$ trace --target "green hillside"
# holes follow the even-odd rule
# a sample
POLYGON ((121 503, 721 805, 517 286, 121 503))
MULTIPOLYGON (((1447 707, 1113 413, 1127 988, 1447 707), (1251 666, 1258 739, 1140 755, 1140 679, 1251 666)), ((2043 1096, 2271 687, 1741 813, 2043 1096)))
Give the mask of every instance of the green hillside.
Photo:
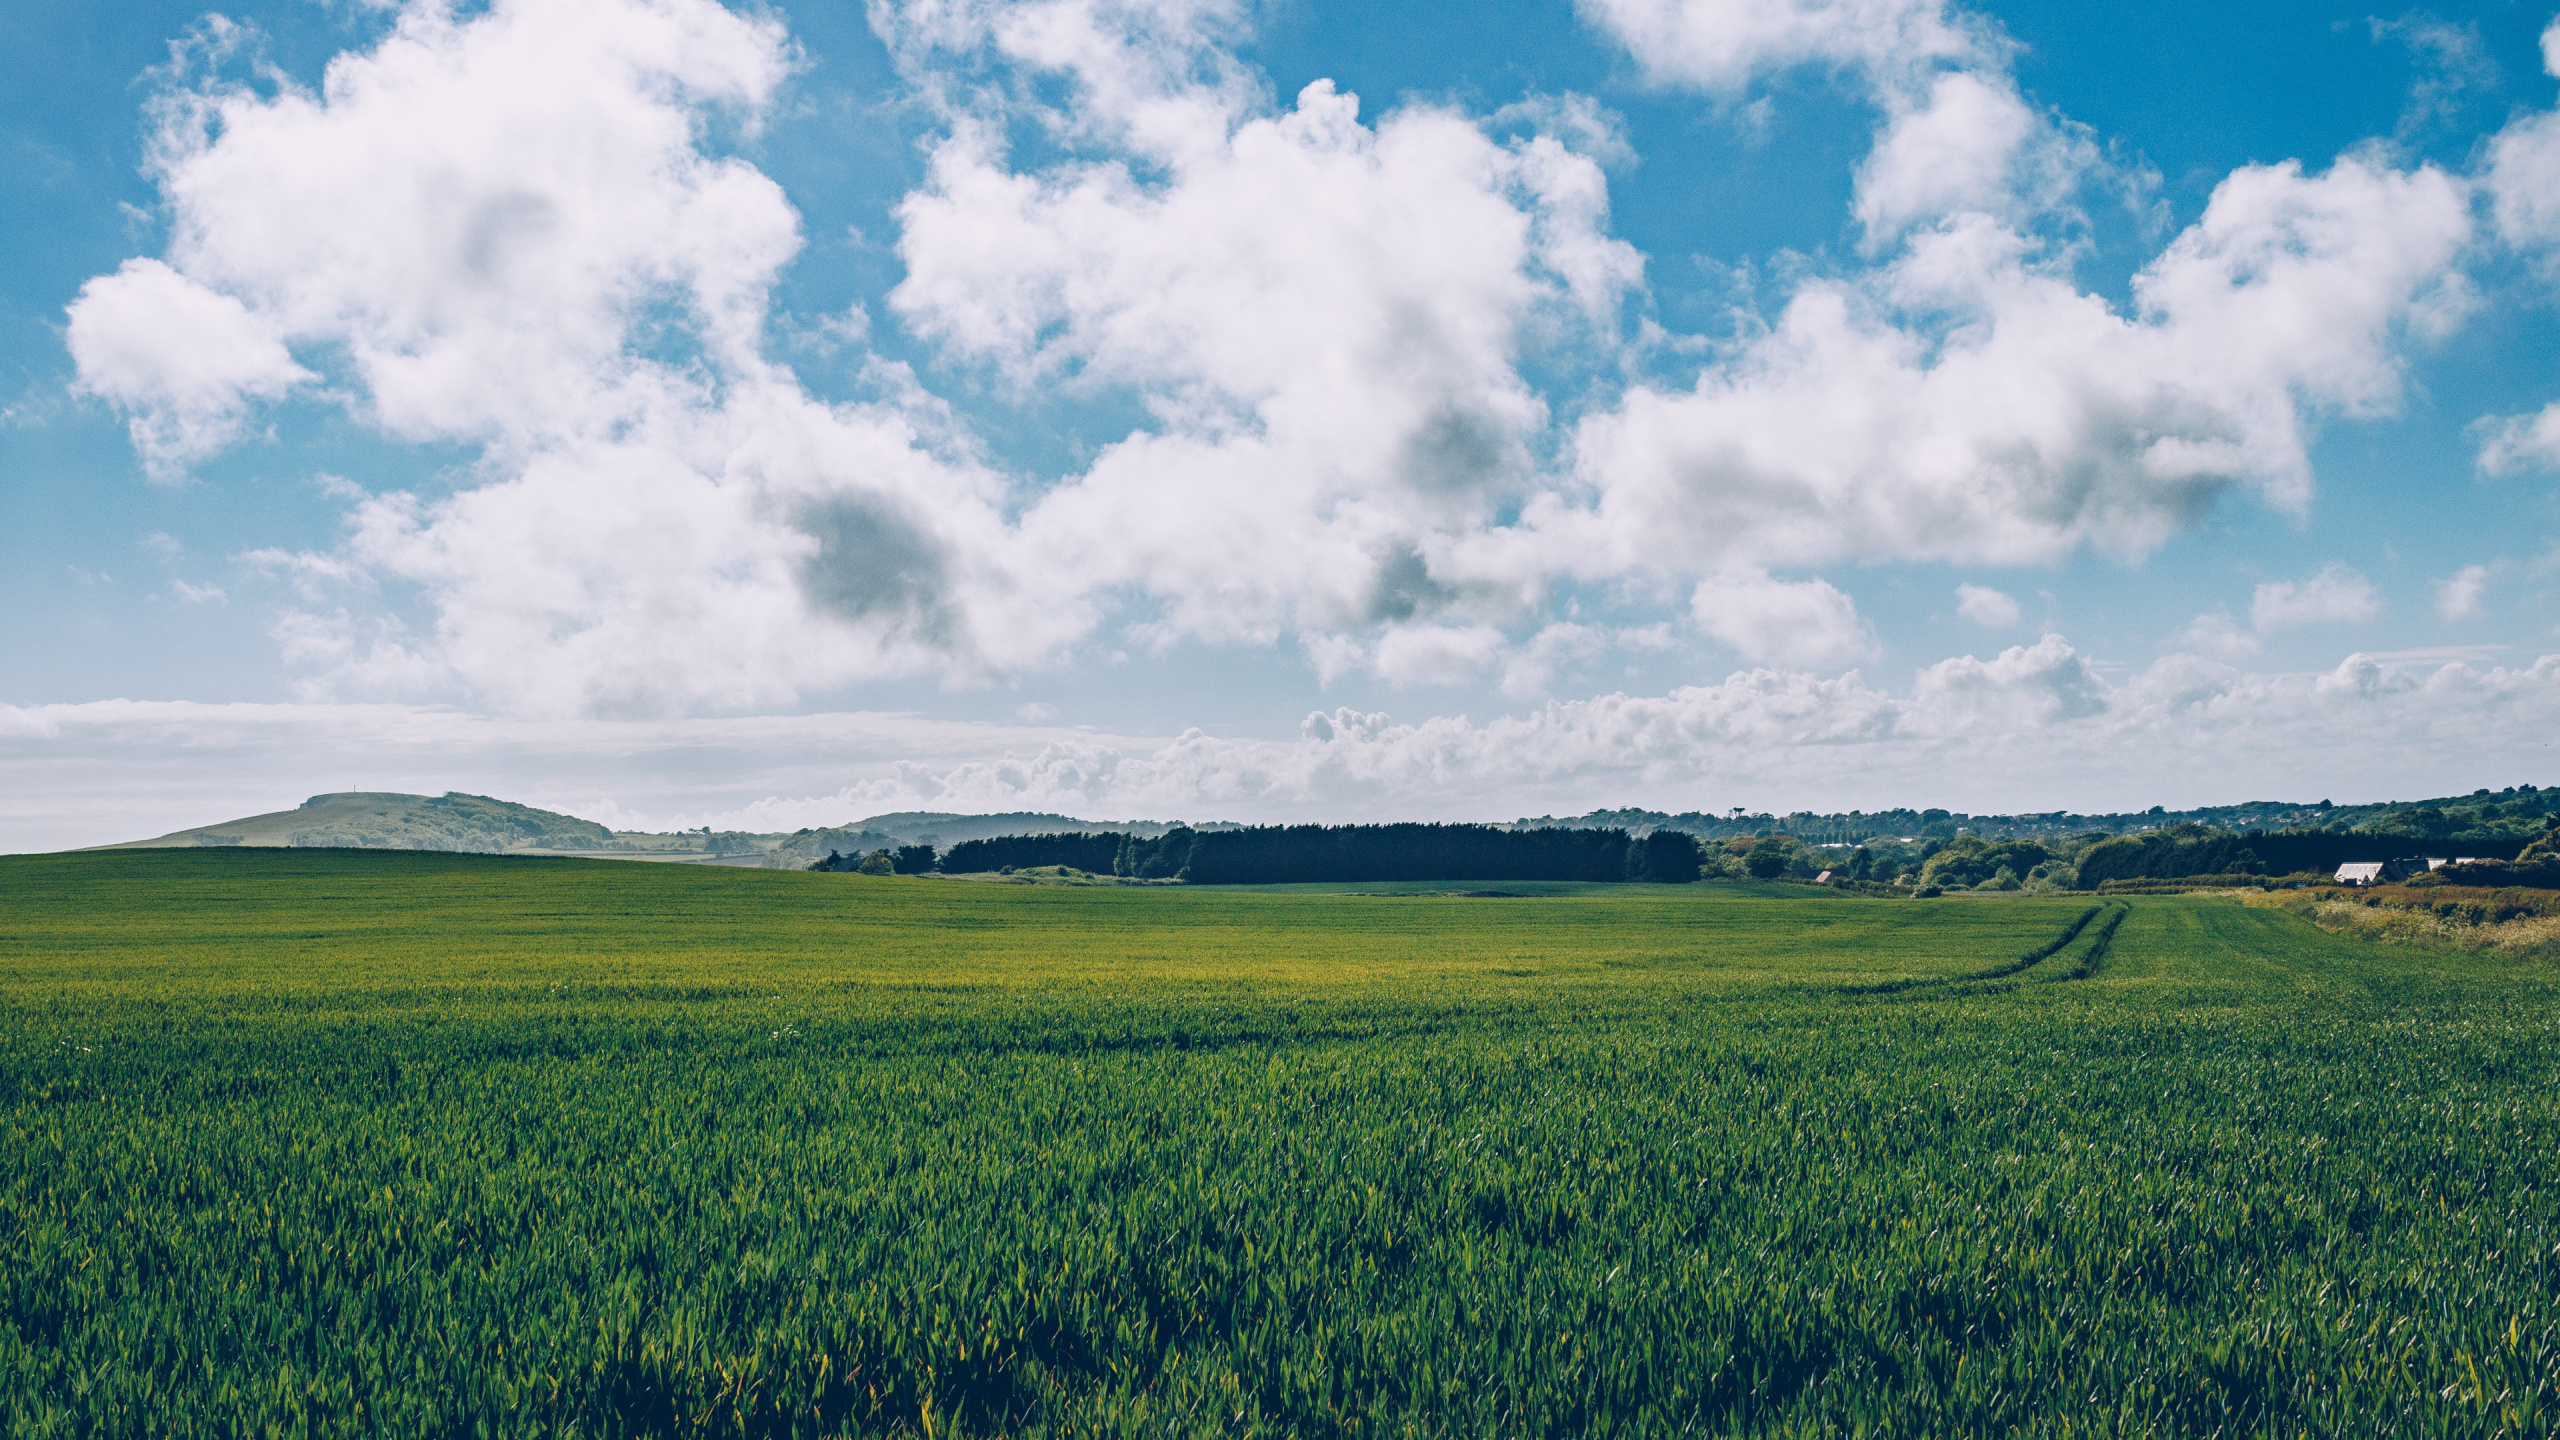
POLYGON ((340 792, 313 796, 297 808, 184 830, 152 839, 98 848, 133 849, 200 847, 319 847, 501 853, 525 850, 591 852, 618 849, 613 833, 600 824, 493 798, 455 793, 436 797, 384 792, 340 792))

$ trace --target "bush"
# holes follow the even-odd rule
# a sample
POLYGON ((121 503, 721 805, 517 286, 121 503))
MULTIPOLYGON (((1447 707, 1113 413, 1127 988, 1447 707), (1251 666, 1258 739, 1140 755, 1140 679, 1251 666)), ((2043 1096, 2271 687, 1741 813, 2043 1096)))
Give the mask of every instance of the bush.
POLYGON ((2517 861, 2479 860, 2469 864, 2451 865, 2416 879, 2422 883, 2473 887, 2520 887, 2538 889, 2560 889, 2560 854, 2543 848, 2548 841, 2536 841, 2517 861))

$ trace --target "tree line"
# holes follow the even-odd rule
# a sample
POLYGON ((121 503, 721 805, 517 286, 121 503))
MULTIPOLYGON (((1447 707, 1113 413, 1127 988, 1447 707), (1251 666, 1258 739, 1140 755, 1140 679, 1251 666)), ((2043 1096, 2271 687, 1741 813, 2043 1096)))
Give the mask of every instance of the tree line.
POLYGON ((2079 886, 2091 889, 2105 882, 2180 878, 2201 875, 2280 875, 2334 872, 2342 864, 2398 860, 2424 853, 2441 857, 2464 852, 2487 859, 2510 860, 2521 848, 2515 837, 2498 834, 2453 835, 2418 841, 2406 836, 2317 833, 2255 832, 2238 834, 2185 828, 2110 839, 2094 844, 2078 858, 2079 886))
MULTIPOLYGON (((1637 836, 1619 828, 1511 830, 1489 825, 1406 823, 1346 826, 1300 825, 1197 831, 1181 827, 1156 837, 1114 832, 1019 835, 962 841, 937 855, 922 845, 879 854, 894 873, 920 873, 929 869, 958 874, 1063 866, 1096 874, 1208 884, 1405 881, 1574 881, 1684 883, 1700 879, 1702 855, 1695 838, 1665 830, 1637 836)), ((833 855, 812 868, 857 870, 862 864, 833 855)))
POLYGON ((2086 835, 2042 840, 1964 836, 1948 841, 1824 848, 1783 833, 1705 844, 1683 831, 1408 823, 1346 826, 1303 825, 1196 830, 1178 827, 1159 836, 1113 831, 1008 835, 962 841, 943 851, 918 843, 829 856, 809 869, 891 874, 964 874, 1065 867, 1090 874, 1208 884, 1411 881, 1579 881, 1680 883, 1705 878, 1809 879, 1826 870, 1838 880, 1911 889, 1926 895, 1954 889, 2065 890, 2201 876, 2325 876, 2343 863, 2404 858, 2416 854, 2481 856, 2508 885, 2560 880, 2559 827, 2548 833, 2521 869, 2513 836, 2465 834, 2415 844, 2406 837, 2310 832, 2234 832, 2187 824, 2133 836, 2086 835))

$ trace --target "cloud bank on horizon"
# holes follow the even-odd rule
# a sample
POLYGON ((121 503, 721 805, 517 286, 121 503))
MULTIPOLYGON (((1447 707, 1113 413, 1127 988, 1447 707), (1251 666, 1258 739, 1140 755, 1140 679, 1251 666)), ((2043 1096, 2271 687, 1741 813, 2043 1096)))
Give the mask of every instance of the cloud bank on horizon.
MULTIPOLYGON (((148 480, 175 487, 298 404, 332 407, 386 443, 461 456, 434 485, 332 484, 345 524, 335 544, 249 546, 234 558, 280 596, 268 621, 303 708, 198 714, 74 705, 0 709, 0 745, 165 745, 193 722, 245 736, 393 731, 512 746, 594 725, 726 727, 920 677, 970 693, 1182 647, 1269 654, 1312 680, 1498 693, 1511 714, 1407 721, 1318 703, 1293 738, 1211 739, 1169 704, 1150 735, 979 723, 934 758, 789 798, 741 798, 774 757, 745 763, 718 801, 644 781, 655 814, 816 823, 815 807, 1065 808, 1114 813, 1490 812, 1745 784, 1861 801, 1839 785, 2091 788, 2088 765, 2256 786, 2267 765, 2200 760, 2290 749, 2535 763, 2560 712, 2560 658, 2443 651, 2292 674, 2238 670, 2292 631, 2351 636, 2389 608, 2375 582, 2343 561, 2301 566, 2183 624, 2144 669, 2099 663, 1999 585, 1948 583, 1938 604, 2002 644, 1919 666, 1907 692, 1863 678, 1886 648, 1859 577, 2146 562, 2238 507, 2309 516, 2323 431, 2402 414, 2429 349, 2479 322, 2493 271, 2560 296, 2560 108, 2519 108, 2457 168, 2380 137, 2333 155, 2231 169, 2185 224, 2168 223, 2156 174, 2022 85, 2019 46, 1992 15, 1933 0, 1581 0, 1579 18, 1651 99, 1745 126, 1813 78, 1869 116, 1838 253, 1761 257, 1754 304, 1716 334, 1667 324, 1653 256, 1613 229, 1613 197, 1657 178, 1601 101, 1568 92, 1491 108, 1411 95, 1381 109, 1322 79, 1284 96, 1251 57, 1265 14, 1244 0, 874 0, 868 15, 921 146, 914 182, 893 200, 895 283, 821 329, 851 396, 812 383, 778 296, 809 244, 801 205, 755 158, 807 61, 782 16, 699 0, 419 0, 307 85, 255 63, 256 31, 218 18, 190 32, 152 92, 147 159, 167 242, 85 282, 64 317, 79 392, 115 408, 148 480), (1564 679, 1686 646, 1734 673, 1647 697, 1555 698, 1564 679), (1001 417, 1065 405, 1120 422, 1045 470, 1004 449, 1001 417), (2086 276, 2101 235, 2146 235, 2115 291, 2086 276), (2010 763, 1962 758, 1995 735, 2010 763)), ((2535 409, 2465 415, 2480 476, 2529 478, 2560 467, 2560 370, 2535 409)), ((2429 583, 2441 622, 2477 619, 2554 567, 2485 551, 2429 583)), ((604 785, 555 799, 644 817, 604 785)), ((2560 76, 2560 21, 2540 43, 2560 76)))
POLYGON ((1960 656, 1923 671, 1908 696, 1879 691, 1856 676, 1758 670, 1659 696, 1560 701, 1482 723, 1451 716, 1410 723, 1345 708, 1309 714, 1291 739, 1242 739, 1190 730, 1169 740, 1039 725, 964 725, 905 716, 836 714, 630 721, 608 726, 397 705, 233 705, 119 701, 0 709, 0 770, 15 797, 4 820, 23 832, 124 840, 167 831, 172 813, 200 823, 296 804, 319 776, 358 789, 502 789, 507 797, 625 828, 799 829, 900 810, 1047 811, 1110 819, 1500 819, 1595 809, 1595 794, 1671 810, 1722 809, 1739 800, 1826 811, 1885 808, 1911 794, 1963 793, 1980 814, 2041 810, 2067 792, 2091 812, 2220 803, 2232 796, 2343 794, 2334 755, 2390 746, 2415 758, 2394 775, 2404 797, 2462 791, 2481 752, 2530 757, 2547 748, 2560 691, 2560 655, 2524 668, 2437 667, 2427 676, 2360 654, 2319 675, 2258 676, 2200 658, 2160 663, 2124 686, 2104 686, 2059 636, 1984 660, 1960 656), (2168 762, 2176 778, 2120 765, 2127 753, 2168 762))

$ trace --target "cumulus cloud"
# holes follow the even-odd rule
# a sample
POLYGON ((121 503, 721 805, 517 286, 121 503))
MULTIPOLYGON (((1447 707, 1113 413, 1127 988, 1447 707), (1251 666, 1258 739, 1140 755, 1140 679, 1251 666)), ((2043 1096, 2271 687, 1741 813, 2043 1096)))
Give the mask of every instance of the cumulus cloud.
POLYGON ((1850 597, 1824 580, 1783 581, 1757 571, 1724 574, 1701 581, 1692 595, 1692 618, 1700 630, 1755 662, 1828 669, 1872 656, 1878 647, 1850 597))
MULTIPOLYGON (((2489 142, 2486 184, 2492 198, 2492 210, 2500 235, 2511 245, 2524 250, 2542 250, 2560 243, 2560 107, 2519 116, 2489 142)), ((2542 34, 2546 70, 2560 78, 2560 20, 2556 20, 2542 34)))
POLYGON ((168 96, 152 162, 174 229, 167 262, 141 261, 92 284, 73 310, 72 338, 85 386, 139 407, 146 457, 192 458, 231 435, 243 400, 309 378, 285 347, 329 357, 366 417, 395 438, 479 446, 476 481, 438 499, 393 492, 356 501, 344 546, 294 565, 315 607, 286 618, 278 635, 324 682, 372 694, 461 693, 525 711, 608 714, 775 703, 811 686, 904 670, 992 670, 1043 651, 1086 621, 1074 597, 1034 593, 1008 554, 997 479, 924 441, 934 421, 888 387, 875 403, 822 406, 761 352, 771 285, 800 244, 797 215, 768 176, 705 148, 713 120, 752 127, 790 67, 780 27, 703 0, 503 0, 480 14, 413 6, 373 49, 338 55, 317 92, 208 83, 168 96), (379 613, 372 587, 385 581, 425 596, 434 628, 412 634, 379 613), (210 318, 180 334, 136 317, 171 306, 210 318))
POLYGON ((172 223, 167 254, 93 281, 71 316, 83 385, 131 411, 146 463, 168 472, 236 438, 261 404, 318 379, 388 436, 475 451, 453 489, 355 497, 344 543, 283 564, 302 593, 277 633, 323 695, 454 696, 532 714, 634 715, 754 708, 881 676, 927 674, 966 684, 1060 661, 1106 624, 1137 644, 1299 642, 1319 672, 1435 686, 1489 676, 1524 697, 1597 652, 1555 596, 1588 581, 1639 607, 1689 595, 1688 624, 1753 662, 1835 669, 1876 653, 1850 594, 1811 571, 1856 562, 2052 563, 2083 547, 2140 556, 2242 487, 2296 510, 2309 498, 2308 434, 2327 416, 2386 414, 2401 396, 2401 353, 2461 314, 2451 261, 2471 234, 2464 182, 2368 154, 2236 171, 2115 307, 2071 279, 2074 195, 2109 178, 2086 134, 2023 97, 1996 26, 1929 0, 1588 0, 1583 11, 1662 81, 1728 97, 1788 66, 1829 67, 1875 99, 1880 126, 1853 198, 1873 266, 1804 278, 1764 328, 1716 351, 1623 323, 1645 300, 1642 257, 1610 233, 1607 171, 1625 144, 1587 98, 1551 97, 1488 117, 1425 101, 1372 114, 1325 80, 1282 100, 1238 53, 1253 16, 1239 0, 884 0, 871 12, 908 92, 934 120, 923 181, 895 208, 904 276, 882 312, 995 404, 1077 402, 1145 417, 1063 476, 1002 474, 952 411, 848 324, 827 332, 864 376, 861 402, 821 404, 766 350, 773 291, 802 237, 782 189, 715 138, 758 125, 795 62, 778 20, 700 0, 500 0, 484 9, 413 6, 374 47, 338 56, 318 90, 197 83, 168 94, 151 162, 172 223), (191 306, 206 346, 152 348, 138 314, 191 306), (1704 357, 1694 384, 1621 382, 1666 348, 1704 357))
POLYGON ((2011 647, 1987 662, 1971 656, 1955 657, 1920 671, 1904 723, 1915 732, 1986 739, 2088 718, 2106 710, 2106 690, 2063 636, 2047 634, 2034 646, 2011 647))
POLYGON ((2021 623, 2022 612, 2015 598, 1997 589, 1967 583, 1957 586, 1958 611, 1965 618, 1978 624, 1997 629, 2013 628, 2021 623))
POLYGON ((1583 10, 1661 82, 1730 92, 1758 75, 1809 62, 1835 67, 1872 98, 1884 118, 1857 180, 1856 216, 1887 261, 1863 272, 1805 278, 1769 326, 1682 392, 1643 384, 1575 428, 1577 494, 1559 493, 1523 517, 1557 555, 1594 573, 1653 565, 1820 564, 1844 558, 2050 563, 2084 545, 2139 556, 2193 522, 2218 495, 2246 486, 2286 510, 2309 502, 2308 433, 2324 416, 2386 414, 2400 402, 2402 349, 2445 331, 2470 303, 2455 263, 2472 230, 2467 185, 2435 167, 2398 168, 2373 154, 2353 153, 2316 172, 2293 162, 2239 169, 2218 184, 2203 214, 2136 275, 2130 314, 2075 286, 2069 270, 2077 191, 2116 183, 2085 133, 2028 105, 2007 68, 2013 49, 1991 26, 1926 0, 1740 5, 1704 0, 1591 0, 1583 10))
MULTIPOLYGON (((2544 274, 2560 280, 2560 106, 2516 117, 2488 143, 2484 182, 2498 234, 2510 247, 2537 260, 2544 274)), ((2534 415, 2483 418, 2474 429, 2481 440, 2476 461, 2483 474, 2500 475, 2532 468, 2560 468, 2560 400, 2534 415)), ((2553 20, 2540 37, 2547 72, 2560 78, 2560 19, 2553 20)))
POLYGON ((89 280, 69 309, 66 340, 78 370, 79 388, 131 412, 130 435, 152 479, 169 481, 183 478, 189 466, 235 441, 252 401, 276 399, 315 376, 292 359, 279 326, 232 296, 204 287, 159 260, 135 258, 114 273, 89 280))
POLYGON ((1899 74, 1947 63, 1978 62, 2004 53, 2007 43, 1987 26, 1952 11, 1939 0, 1773 0, 1769 3, 1739 3, 1735 0, 1580 0, 1579 8, 1592 23, 1618 40, 1655 83, 1691 85, 1711 92, 1735 93, 1770 73, 1805 65, 1899 74))
POLYGON ((2536 414, 2516 417, 2492 417, 2474 428, 2482 438, 2476 459, 2481 472, 2491 475, 2510 474, 2533 468, 2560 468, 2560 401, 2556 401, 2536 414))
POLYGON ((1981 217, 1925 233, 1894 263, 1858 280, 1808 281, 1764 337, 1684 394, 1636 386, 1614 410, 1586 419, 1575 434, 1576 464, 1595 503, 1535 508, 1527 520, 1597 570, 1735 553, 1803 565, 1846 557, 2052 563, 2084 543, 2129 556, 2154 549, 2232 486, 2249 484, 2286 509, 2306 505, 2311 486, 2303 402, 2341 413, 2382 413, 2400 396, 2396 336, 2431 316, 2425 304, 2469 230, 2462 186, 2438 170, 2392 171, 2350 158, 2315 177, 2289 164, 2243 170, 2219 186, 2203 217, 2135 279, 2141 314, 2128 317, 2029 263, 2018 236, 1981 217))
POLYGON ((1871 247, 1885 245, 1912 226, 1963 214, 1988 214, 2023 229, 2055 216, 2086 182, 2113 178, 2085 130, 2032 109, 2007 75, 1955 72, 1935 76, 1914 93, 1888 89, 1883 97, 1890 117, 1858 171, 1852 209, 1871 247))
POLYGON ((2381 614, 2382 604, 2377 591, 2363 575, 2339 562, 2331 562, 2311 577, 2298 581, 2271 581, 2256 586, 2251 605, 2251 624, 2261 634, 2306 626, 2367 622, 2381 614))
POLYGON ((2473 564, 2459 569, 2452 575, 2435 583, 2436 608, 2439 615, 2448 620, 2475 619, 2484 614, 2483 598, 2493 567, 2483 564, 2473 564))
MULTIPOLYGON (((1008 92, 969 92, 922 185, 900 205, 900 253, 909 269, 891 304, 912 331, 1020 386, 1133 393, 1154 423, 1104 447, 1088 471, 1049 492, 1022 522, 1036 550, 1095 586, 1138 588, 1162 606, 1153 635, 1264 642, 1286 629, 1325 632, 1381 626, 1376 652, 1455 655, 1421 620, 1516 621, 1541 576, 1463 587, 1450 572, 1446 549, 1528 491, 1548 408, 1518 370, 1531 330, 1605 343, 1642 265, 1632 249, 1606 234, 1607 192, 1600 161, 1545 130, 1505 142, 1455 110, 1414 104, 1364 124, 1357 99, 1318 80, 1282 109, 1264 109, 1223 52, 1201 46, 1231 19, 1217 7, 1041 5, 1012 8, 913 5, 888 11, 911 70, 991 54, 1068 81, 1075 99, 1062 111, 1008 92), (1026 109, 1087 150, 1030 171, 1014 167, 1000 121, 1026 109)), ((1565 134, 1589 134, 1581 109, 1556 107, 1565 134)), ((1497 647, 1475 638, 1467 650, 1488 661, 1497 647)))
POLYGON ((2256 655, 2260 649, 2260 641, 2236 622, 2226 609, 2196 616, 2171 639, 2170 644, 2179 651, 2189 652, 2223 662, 2237 663, 2256 655))
MULTIPOLYGON (((396 493, 359 499, 335 563, 425 597, 433 631, 409 634, 365 615, 365 594, 338 595, 288 622, 300 652, 357 693, 462 693, 526 711, 616 714, 780 703, 808 688, 921 670, 967 681, 1053 660, 1128 590, 1151 599, 1145 638, 1272 642, 1288 629, 1370 631, 1363 653, 1397 677, 1435 679, 1508 648, 1487 629, 1534 606, 1535 576, 1505 591, 1440 575, 1446 545, 1521 498, 1547 409, 1516 368, 1527 331, 1607 346, 1641 262, 1608 234, 1600 164, 1516 114, 1500 140, 1472 118, 1425 104, 1364 125, 1355 99, 1320 83, 1280 110, 1224 49, 1237 17, 1220 6, 887 6, 875 19, 950 119, 926 181, 899 210, 908 275, 891 308, 912 332, 1023 387, 1132 390, 1156 419, 1043 496, 995 473, 901 368, 870 359, 871 403, 820 405, 762 349, 772 285, 800 244, 797 214, 769 177, 709 146, 712 123, 753 127, 792 63, 779 26, 702 0, 502 0, 482 14, 415 7, 373 49, 338 56, 319 92, 206 84, 169 96, 154 169, 174 222, 168 256, 95 281, 72 317, 86 385, 137 410, 136 435, 157 465, 195 458, 235 436, 247 402, 309 378, 287 347, 329 357, 365 416, 395 438, 480 446, 475 482, 439 499, 396 493), (227 345, 152 352, 137 316, 176 298, 227 324, 227 345), (1020 172, 997 136, 1029 115, 1075 157, 1020 172), (1067 81, 1072 103, 1049 105, 1041 76, 1067 81), (1022 84, 952 84, 996 71, 1022 84)), ((1570 135, 1606 137, 1589 104, 1557 102, 1549 118, 1570 135)))

